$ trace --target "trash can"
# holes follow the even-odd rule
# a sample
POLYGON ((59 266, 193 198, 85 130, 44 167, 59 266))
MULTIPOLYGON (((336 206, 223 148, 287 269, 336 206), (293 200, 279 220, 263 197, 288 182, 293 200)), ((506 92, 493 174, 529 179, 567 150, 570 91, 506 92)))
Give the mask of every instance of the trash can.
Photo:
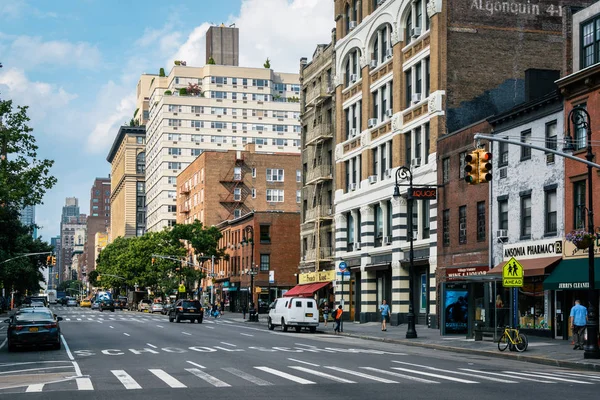
POLYGON ((482 328, 484 327, 484 322, 481 320, 477 320, 475 321, 474 330, 474 340, 477 341, 482 341, 483 339, 483 332, 482 328))

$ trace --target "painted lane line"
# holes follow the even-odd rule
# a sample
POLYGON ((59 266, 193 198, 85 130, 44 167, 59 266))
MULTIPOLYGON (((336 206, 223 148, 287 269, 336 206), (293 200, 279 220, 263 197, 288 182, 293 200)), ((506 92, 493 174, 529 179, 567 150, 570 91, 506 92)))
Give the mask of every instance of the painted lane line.
POLYGON ((215 328, 210 326, 206 326, 207 329, 215 329, 215 328))
POLYGON ((338 382, 343 383, 355 383, 357 382, 341 378, 322 372, 303 367, 299 366, 289 366, 289 368, 290 368, 310 374, 311 374, 338 382))
POLYGON ((76 378, 77 387, 78 385, 78 390, 85 390, 87 391, 94 390, 94 388, 90 379, 91 378, 86 377, 76 378))
POLYGON ((426 372, 403 368, 397 367, 392 367, 392 369, 410 373, 423 375, 435 378, 453 381, 463 383, 472 384, 476 384, 479 382, 458 378, 445 376, 443 375, 426 372))
POLYGON ((158 347, 149 343, 145 343, 148 344, 146 345, 152 348, 156 348, 158 347))
POLYGON ((473 376, 473 374, 462 372, 447 370, 442 369, 429 366, 422 365, 405 362, 396 361, 392 361, 392 362, 405 365, 422 368, 429 370, 447 373, 459 375, 468 376, 472 378, 478 378, 497 382, 504 383, 518 383, 517 381, 513 381, 509 380, 485 376, 473 376))
POLYGON ((222 369, 236 376, 254 384, 260 386, 269 386, 273 385, 272 383, 254 376, 243 371, 239 370, 235 368, 224 368, 222 369))
MULTIPOLYGON (((461 368, 461 370, 469 372, 472 372, 482 374, 486 374, 490 375, 506 377, 506 375, 501 373, 492 372, 477 370, 473 369, 461 368)), ((511 376, 511 379, 518 379, 527 381, 531 381, 541 383, 555 383, 555 382, 543 380, 520 376, 511 376)))
POLYGON ((320 365, 304 361, 295 359, 293 358, 288 358, 288 360, 295 362, 301 363, 316 367, 320 367, 320 365))
POLYGON ((194 362, 190 361, 185 361, 188 363, 202 369, 203 369, 207 368, 203 366, 194 362))
POLYGON ((325 366, 325 368, 333 370, 340 372, 344 372, 350 375, 353 375, 361 377, 368 379, 374 380, 378 382, 385 383, 397 383, 399 382, 395 381, 375 376, 356 371, 340 368, 339 367, 325 366))
POLYGON ((127 333, 122 333, 126 336, 131 336, 131 335, 127 333))
MULTIPOLYGON (((306 344, 298 343, 293 343, 298 346, 302 346, 312 348, 316 348, 315 346, 306 344)), ((319 349, 319 352, 322 352, 335 353, 335 351, 324 349, 319 349)), ((328 336, 330 336, 329 334, 328 336)))
POLYGON ((45 384, 32 384, 27 387, 26 392, 42 392, 44 385, 45 384))
POLYGON ((254 337, 255 336, 251 334, 241 333, 239 334, 242 335, 250 337, 254 337))
POLYGON ((58 369, 71 368, 71 365, 65 365, 65 366, 45 367, 27 369, 6 371, 0 372, 0 375, 8 374, 25 372, 36 371, 49 370, 54 369, 58 369))
POLYGON ((123 370, 111 370, 111 371, 116 378, 123 384, 126 389, 141 389, 142 387, 128 374, 123 370))
POLYGON ((94 319, 92 318, 88 318, 89 321, 94 321, 94 319))
POLYGON ((180 332, 185 335, 192 336, 192 334, 185 332, 180 332))
POLYGON ((75 359, 72 354, 68 345, 64 337, 65 336, 61 334, 61 340, 65 348, 66 352, 68 356, 71 361, 74 361, 75 359))
POLYGON ((4 329, 4 326, 0 326, 0 330, 4 329))
POLYGON ((82 321, 82 319, 81 318, 77 318, 77 321, 82 321))
MULTIPOLYGON (((584 384, 594 384, 591 382, 582 381, 571 379, 561 378, 553 376, 549 376, 528 372, 528 376, 532 377, 536 377, 546 379, 555 380, 563 382, 577 383, 584 384)), ((508 371, 504 371, 502 372, 507 373, 511 375, 515 375, 519 373, 508 371)))
POLYGON ((221 342, 219 343, 224 344, 232 347, 236 347, 238 346, 227 342, 221 342))
POLYGON ((69 318, 65 318, 66 321, 71 321, 71 319, 69 318))
POLYGON ((112 326, 108 326, 112 329, 114 329, 114 327, 112 326))
POLYGON ((64 363, 71 364, 71 361, 35 361, 33 362, 28 362, 8 363, 4 363, 0 364, 0 367, 4 367, 20 365, 36 364, 51 363, 64 363))
POLYGON ((232 386, 225 382, 221 381, 221 380, 198 369, 190 368, 186 368, 185 370, 191 373, 197 377, 216 387, 229 387, 232 386))
POLYGON ((4 339, 4 340, 0 345, 0 349, 6 344, 7 340, 8 339, 4 339))
POLYGON ((162 328, 164 327, 160 325, 156 325, 157 327, 162 328))
POLYGON ((381 370, 376 368, 370 367, 360 367, 361 369, 365 369, 367 370, 376 372, 381 374, 385 374, 391 376, 397 377, 408 380, 424 383, 438 384, 439 382, 434 381, 422 378, 419 378, 403 374, 401 374, 385 370, 381 370))
POLYGON ((161 369, 149 369, 149 371, 168 385, 172 388, 185 388, 188 387, 175 378, 161 369))
MULTIPOLYGON (((594 380, 600 380, 600 377, 596 375, 590 375, 583 372, 581 373, 571 373, 559 371, 553 371, 553 373, 555 373, 559 375, 564 375, 573 377, 584 378, 594 380)), ((538 373, 544 373, 542 372, 535 372, 538 373)))
POLYGON ((262 366, 260 367, 253 367, 255 368, 268 373, 281 377, 288 380, 302 384, 315 384, 315 382, 299 377, 292 375, 282 371, 277 370, 267 367, 262 366))

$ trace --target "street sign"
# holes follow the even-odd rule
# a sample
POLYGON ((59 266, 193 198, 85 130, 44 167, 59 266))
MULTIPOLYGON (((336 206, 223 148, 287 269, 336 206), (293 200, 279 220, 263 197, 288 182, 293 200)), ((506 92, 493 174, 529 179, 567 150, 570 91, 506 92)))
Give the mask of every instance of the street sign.
POLYGON ((435 200, 437 195, 437 189, 434 187, 430 188, 413 188, 409 189, 408 194, 408 198, 411 199, 426 199, 435 200))
POLYGON ((345 271, 347 267, 347 266, 346 262, 342 261, 343 262, 340 262, 338 267, 341 272, 345 271))
POLYGON ((272 284, 275 282, 275 272, 274 270, 270 270, 269 273, 269 283, 272 284))
POLYGON ((185 293, 186 291, 185 285, 184 284, 180 284, 178 290, 181 293, 185 293))
POLYGON ((259 273, 256 271, 251 271, 247 273, 250 275, 256 275, 259 273))
POLYGON ((503 267, 503 287, 522 287, 523 285, 524 271, 522 266, 513 256, 503 267))

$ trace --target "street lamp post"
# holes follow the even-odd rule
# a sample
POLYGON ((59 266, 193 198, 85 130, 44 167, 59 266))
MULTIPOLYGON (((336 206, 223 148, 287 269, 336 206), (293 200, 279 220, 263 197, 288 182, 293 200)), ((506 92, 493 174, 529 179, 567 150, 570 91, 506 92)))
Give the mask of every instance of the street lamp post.
MULTIPOLYGON (((588 250, 588 272, 589 276, 588 307, 587 336, 586 343, 584 347, 584 359, 600 359, 600 349, 598 345, 598 338, 599 324, 597 308, 598 306, 598 294, 595 288, 594 252, 595 240, 591 240, 588 250)), ((588 162, 592 162, 594 158, 592 151, 591 136, 592 132, 591 127, 591 119, 589 114, 585 108, 581 107, 575 107, 569 112, 567 120, 567 134, 565 138, 565 146, 563 151, 571 151, 575 150, 570 130, 571 122, 575 129, 581 128, 586 130, 587 150, 585 158, 588 162)), ((588 164, 587 167, 588 192, 588 229, 589 233, 594 234, 593 204, 593 195, 592 186, 593 182, 592 165, 588 164)))
POLYGON ((244 232, 244 236, 242 242, 244 245, 249 242, 251 247, 250 275, 251 283, 251 289, 250 298, 252 303, 254 304, 254 277, 255 273, 254 266, 254 230, 251 225, 247 225, 243 230, 244 232), (249 238, 246 237, 246 233, 248 234, 249 238))
POLYGON ((399 184, 399 180, 409 180, 409 195, 407 196, 408 214, 408 231, 410 247, 409 250, 409 310, 407 316, 407 321, 408 325, 406 334, 406 338, 417 338, 416 325, 414 310, 413 276, 414 272, 414 253, 413 220, 413 200, 412 196, 413 182, 413 176, 409 168, 401 166, 396 172, 394 192, 393 196, 396 198, 400 196, 399 184))

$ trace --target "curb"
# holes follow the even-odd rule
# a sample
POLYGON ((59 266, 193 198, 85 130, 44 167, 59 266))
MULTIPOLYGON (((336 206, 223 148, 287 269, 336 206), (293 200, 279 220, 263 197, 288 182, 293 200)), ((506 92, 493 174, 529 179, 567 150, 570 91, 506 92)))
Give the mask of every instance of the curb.
MULTIPOLYGON (((427 348, 444 351, 482 355, 492 357, 508 359, 513 359, 518 361, 527 362, 564 368, 577 369, 595 371, 600 371, 600 364, 583 363, 572 361, 566 361, 541 357, 524 355, 521 353, 513 353, 495 352, 484 350, 473 349, 441 345, 433 343, 417 342, 409 340, 382 338, 360 334, 345 333, 337 333, 344 336, 353 337, 365 340, 375 341, 398 344, 409 346, 427 348)), ((333 335, 333 333, 320 331, 322 333, 333 335)))

